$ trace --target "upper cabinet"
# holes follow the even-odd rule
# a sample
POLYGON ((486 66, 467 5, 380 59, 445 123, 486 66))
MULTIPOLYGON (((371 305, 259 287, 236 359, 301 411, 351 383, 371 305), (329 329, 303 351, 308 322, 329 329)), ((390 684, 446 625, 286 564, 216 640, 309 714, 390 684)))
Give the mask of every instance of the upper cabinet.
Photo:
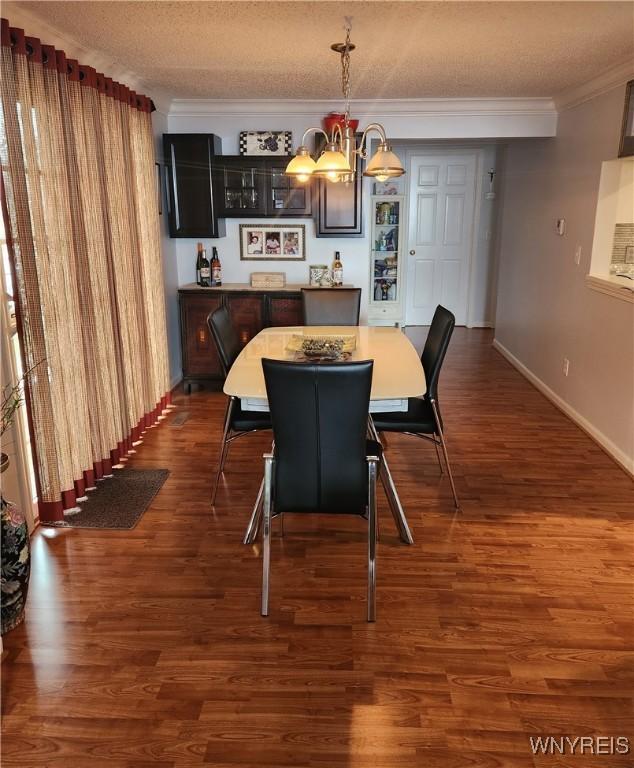
MULTIPOLYGON (((347 183, 329 181, 322 179, 315 179, 315 221, 317 237, 363 237, 363 172, 364 160, 356 154, 355 176, 354 181, 347 183)), ((321 148, 318 144, 317 148, 317 156, 321 148)))
POLYGON ((228 218, 259 217, 273 218, 280 217, 309 217, 312 211, 311 184, 302 184, 284 174, 289 157, 279 157, 223 156, 217 159, 215 177, 219 207, 219 215, 228 218))
POLYGON ((221 217, 215 197, 215 187, 214 183, 215 165, 221 152, 221 139, 213 134, 163 134, 163 141, 166 176, 169 229, 171 237, 207 237, 216 238, 225 236, 225 225, 221 217))
POLYGON ((335 183, 319 178, 302 183, 284 173, 290 157, 263 157, 221 155, 221 139, 213 134, 164 134, 163 138, 168 202, 167 209, 171 237, 196 238, 217 238, 226 235, 224 218, 315 218, 316 237, 361 237, 363 233, 363 160, 357 156, 355 180, 349 183, 335 183))

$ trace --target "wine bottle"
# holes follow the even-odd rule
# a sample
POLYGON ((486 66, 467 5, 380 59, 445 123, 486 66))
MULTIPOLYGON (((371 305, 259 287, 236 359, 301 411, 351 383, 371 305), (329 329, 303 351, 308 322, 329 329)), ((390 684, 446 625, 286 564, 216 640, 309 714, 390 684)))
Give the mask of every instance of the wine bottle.
POLYGON ((200 241, 197 245, 196 273, 196 284, 200 286, 201 284, 201 277, 200 273, 202 252, 203 248, 203 245, 200 241))
POLYGON ((333 265, 333 274, 332 278, 334 287, 339 287, 343 285, 343 265, 340 258, 340 252, 336 251, 334 260, 333 265))
POLYGON ((222 281, 221 264, 218 255, 216 247, 212 247, 211 277, 211 282, 212 286, 222 286, 222 281))
POLYGON ((207 258, 206 252, 203 248, 202 253, 200 271, 200 285, 203 287, 210 287, 211 283, 211 272, 209 260, 207 258))

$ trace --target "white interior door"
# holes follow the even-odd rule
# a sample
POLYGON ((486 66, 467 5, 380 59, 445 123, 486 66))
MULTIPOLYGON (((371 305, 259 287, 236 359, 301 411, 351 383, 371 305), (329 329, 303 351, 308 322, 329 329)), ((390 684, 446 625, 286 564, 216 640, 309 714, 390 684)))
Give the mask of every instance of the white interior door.
POLYGON ((413 154, 410 161, 409 230, 405 325, 429 325, 437 305, 442 304, 454 313, 457 325, 465 325, 467 320, 470 259, 472 245, 475 196, 476 154, 448 153, 413 154))

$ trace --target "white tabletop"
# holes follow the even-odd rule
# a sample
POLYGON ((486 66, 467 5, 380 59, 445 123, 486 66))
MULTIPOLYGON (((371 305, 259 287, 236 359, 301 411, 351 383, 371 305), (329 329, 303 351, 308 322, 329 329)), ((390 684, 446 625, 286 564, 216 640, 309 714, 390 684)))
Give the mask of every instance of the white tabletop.
POLYGON ((228 395, 241 398, 243 408, 250 410, 267 410, 266 391, 261 361, 263 357, 281 360, 293 360, 294 354, 285 350, 293 334, 312 336, 330 335, 342 337, 356 334, 356 349, 351 354, 350 361, 374 359, 373 376, 371 394, 371 411, 391 410, 398 411, 407 409, 407 398, 421 396, 426 392, 425 376, 418 354, 407 336, 399 328, 356 326, 301 326, 297 327, 272 327, 264 329, 246 345, 234 363, 225 381, 224 392, 228 395))

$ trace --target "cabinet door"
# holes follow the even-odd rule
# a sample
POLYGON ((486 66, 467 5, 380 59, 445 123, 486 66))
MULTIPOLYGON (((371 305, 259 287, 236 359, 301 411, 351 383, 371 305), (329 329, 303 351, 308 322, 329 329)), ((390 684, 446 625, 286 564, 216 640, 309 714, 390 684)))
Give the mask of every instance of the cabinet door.
POLYGON ((207 323, 207 316, 221 304, 222 298, 220 294, 209 296, 194 294, 180 294, 183 368, 184 378, 222 378, 222 369, 215 343, 209 331, 207 323))
POLYGON ((233 325, 243 346, 247 344, 264 326, 264 297, 261 295, 251 295, 228 293, 226 295, 226 303, 231 319, 233 325))
POLYGON ((163 138, 168 194, 168 218, 171 237, 220 237, 225 235, 224 222, 218 222, 218 213, 214 196, 213 173, 214 156, 221 151, 220 139, 212 134, 164 134, 163 138))
POLYGON ((235 217, 264 216, 266 212, 266 171, 264 159, 235 156, 225 156, 218 159, 215 176, 220 204, 220 215, 228 218, 235 217))
POLYGON ((272 326, 299 326, 303 324, 302 315, 302 302, 301 297, 295 296, 269 296, 269 324, 272 326))
POLYGON ((316 237, 363 237, 363 161, 357 154, 356 159, 356 169, 354 181, 349 183, 331 182, 324 179, 318 179, 315 184, 316 208, 316 237))
POLYGON ((311 216, 312 210, 312 192, 310 180, 303 183, 294 178, 285 175, 285 170, 290 158, 285 157, 274 160, 270 160, 268 164, 267 181, 267 212, 270 217, 304 217, 311 216))

